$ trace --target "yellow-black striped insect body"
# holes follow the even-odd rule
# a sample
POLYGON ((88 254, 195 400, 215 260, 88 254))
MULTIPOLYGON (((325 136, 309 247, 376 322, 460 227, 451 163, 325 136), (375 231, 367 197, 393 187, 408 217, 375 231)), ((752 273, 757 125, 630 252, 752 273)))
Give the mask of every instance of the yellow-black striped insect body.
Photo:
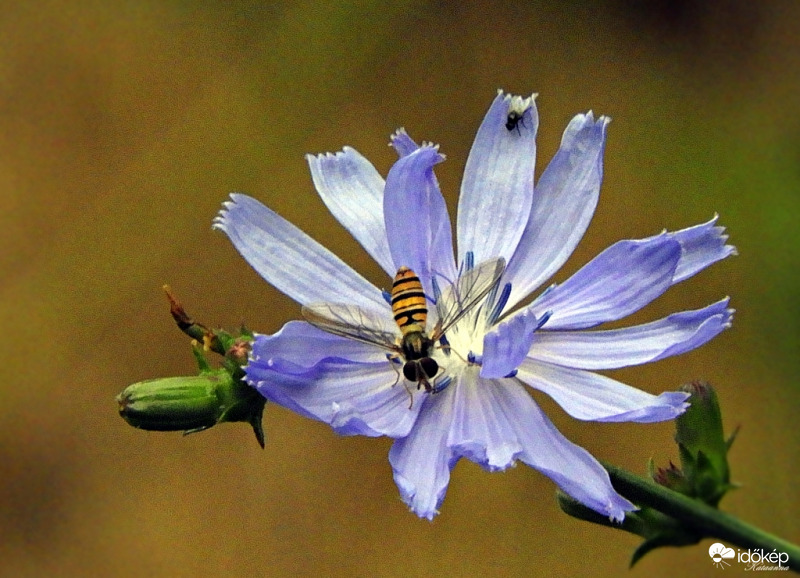
POLYGON ((433 388, 431 384, 439 370, 438 363, 430 357, 430 352, 436 340, 426 335, 427 313, 426 299, 420 279, 410 268, 403 266, 398 270, 393 282, 391 297, 391 306, 395 321, 401 331, 400 349, 405 362, 403 366, 403 375, 407 380, 423 386, 430 392, 433 388))

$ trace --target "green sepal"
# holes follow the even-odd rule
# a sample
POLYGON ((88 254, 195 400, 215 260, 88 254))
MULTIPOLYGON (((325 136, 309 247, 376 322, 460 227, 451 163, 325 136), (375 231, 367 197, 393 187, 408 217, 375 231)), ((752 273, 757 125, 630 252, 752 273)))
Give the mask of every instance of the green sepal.
POLYGON ((204 352, 202 347, 196 342, 193 342, 192 347, 192 353, 198 365, 198 368, 201 374, 204 373, 213 371, 204 352))
POLYGON ((657 483, 679 493, 686 495, 692 492, 692 486, 682 470, 670 462, 669 466, 665 468, 656 468, 651 457, 648 463, 648 470, 651 478, 657 483))
POLYGON ((740 429, 737 425, 733 432, 726 441, 726 448, 729 452, 738 435, 740 429))
POLYGON ((702 539, 701 535, 688 532, 677 524, 673 519, 663 515, 653 510, 649 510, 653 513, 663 517, 674 525, 674 527, 665 526, 651 536, 646 538, 634 551, 632 555, 629 567, 631 568, 648 553, 656 548, 668 546, 677 547, 697 544, 702 539))

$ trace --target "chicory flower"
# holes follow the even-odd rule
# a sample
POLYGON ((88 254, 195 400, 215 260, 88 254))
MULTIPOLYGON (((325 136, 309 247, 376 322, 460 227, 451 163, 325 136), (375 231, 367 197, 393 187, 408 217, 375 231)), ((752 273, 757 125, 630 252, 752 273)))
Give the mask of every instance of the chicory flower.
POLYGON ((520 460, 548 476, 568 495, 616 521, 635 507, 613 490, 606 472, 593 456, 561 435, 526 390, 526 386, 547 393, 573 418, 604 422, 655 422, 674 418, 686 409, 686 393, 670 392, 655 396, 594 372, 640 364, 693 350, 729 327, 733 313, 726 298, 701 309, 681 312, 643 325, 607 330, 589 330, 636 312, 677 283, 735 252, 715 217, 702 225, 641 239, 621 241, 606 249, 563 283, 550 286, 531 301, 525 301, 563 265, 587 229, 599 197, 608 117, 577 114, 566 128, 559 150, 533 186, 538 115, 534 99, 498 93, 481 124, 466 165, 458 206, 455 254, 450 221, 433 169, 444 157, 435 145, 417 144, 401 129, 390 140, 399 157, 384 180, 365 158, 348 146, 338 153, 307 157, 316 189, 331 212, 393 279, 400 266, 416 272, 429 303, 427 335, 431 335, 442 313, 461 306, 461 280, 490 260, 502 272, 490 291, 426 351, 439 367, 430 387, 407 381, 398 370, 404 357, 378 342, 390 335, 397 345, 403 337, 384 293, 321 245, 256 200, 233 193, 214 224, 228 236, 241 254, 267 281, 311 311, 350 312, 339 320, 361 326, 351 331, 324 331, 306 321, 290 321, 275 335, 257 335, 246 371, 248 382, 269 400, 311 418, 326 422, 342 435, 390 436, 395 439, 389 458, 402 498, 417 515, 432 519, 443 501, 452 467, 464 457, 491 471, 503 470, 520 460))

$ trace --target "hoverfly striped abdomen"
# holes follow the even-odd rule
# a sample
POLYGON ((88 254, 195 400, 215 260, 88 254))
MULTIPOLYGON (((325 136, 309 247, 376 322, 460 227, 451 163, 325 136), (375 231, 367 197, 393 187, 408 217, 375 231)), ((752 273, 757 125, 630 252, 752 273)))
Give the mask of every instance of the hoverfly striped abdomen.
POLYGON ((403 371, 405 377, 410 381, 425 384, 429 388, 428 379, 432 379, 438 371, 438 364, 428 356, 433 343, 426 333, 427 309, 424 291, 419 278, 412 270, 404 266, 397 270, 394 280, 392 290, 392 309, 395 320, 402 334, 400 348, 405 360, 403 371), (424 358, 425 366, 419 364, 424 358))
POLYGON ((394 318, 403 335, 413 332, 424 332, 426 328, 427 314, 427 308, 425 296, 419 277, 410 269, 404 266, 400 268, 395 276, 391 293, 391 305, 394 318))

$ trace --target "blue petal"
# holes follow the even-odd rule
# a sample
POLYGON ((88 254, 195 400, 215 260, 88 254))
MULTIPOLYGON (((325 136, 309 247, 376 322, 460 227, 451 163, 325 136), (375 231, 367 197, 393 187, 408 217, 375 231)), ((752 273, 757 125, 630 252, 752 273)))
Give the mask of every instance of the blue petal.
POLYGON ((560 268, 571 254, 586 231, 598 201, 603 171, 603 155, 607 126, 611 119, 602 116, 596 121, 590 113, 574 117, 564 132, 559 150, 546 168, 536 185, 530 216, 516 251, 508 264, 503 280, 512 282, 512 292, 509 303, 510 308, 537 288, 560 268))
POLYGON ((625 512, 636 509, 613 490, 606 472, 589 453, 565 439, 544 415, 517 380, 485 380, 463 375, 441 394, 426 399, 416 425, 408 437, 396 441, 390 452, 390 460, 401 497, 417 515, 431 519, 437 514, 448 486, 451 470, 460 457, 466 457, 490 471, 504 470, 519 459, 537 469, 555 481, 561 489, 589 507, 616 520, 622 520, 625 512))
POLYGON ((251 357, 254 364, 264 365, 273 371, 291 374, 306 374, 315 366, 324 360, 350 361, 360 363, 377 363, 386 360, 386 354, 381 348, 358 341, 327 333, 303 321, 291 321, 274 335, 258 335, 253 344, 251 357))
POLYGON ((626 385, 605 376, 583 370, 568 368, 528 359, 519 367, 517 378, 532 387, 549 395, 569 414, 578 419, 605 422, 627 422, 650 423, 673 419, 685 411, 687 394, 679 392, 667 392, 656 396, 626 385))
POLYGON ((574 368, 591 370, 612 369, 652 362, 689 351, 706 343, 730 326, 733 310, 727 308, 727 298, 702 309, 677 313, 650 323, 621 329, 598 331, 541 331, 536 334, 536 339, 528 355, 532 359, 574 368))
POLYGON ((668 234, 682 245, 682 253, 673 280, 673 284, 680 282, 690 277, 714 263, 736 253, 736 247, 724 243, 729 238, 724 232, 726 228, 719 226, 714 226, 719 217, 715 215, 711 220, 705 223, 668 234))
POLYGON ((532 312, 526 311, 497 326, 491 331, 485 335, 483 343, 483 364, 479 375, 484 378, 501 378, 508 375, 520 365, 527 355, 534 340, 535 331, 539 326, 539 322, 532 312))
POLYGON ((626 512, 636 510, 634 506, 613 489, 608 474, 596 459, 584 449, 567 440, 553 425, 517 380, 504 379, 491 382, 494 387, 486 387, 486 382, 481 389, 492 390, 494 411, 500 411, 506 416, 503 421, 507 443, 517 444, 523 448, 517 455, 518 459, 536 469, 554 481, 561 490, 588 507, 616 521, 622 521, 626 512), (509 436, 513 430, 514 438, 509 436))
POLYGON ((375 363, 359 363, 328 357, 318 363, 305 374, 276 372, 269 362, 269 357, 254 358, 245 368, 248 383, 257 388, 260 393, 269 400, 307 417, 328 423, 338 434, 351 435, 405 437, 413 426, 420 410, 420 398, 426 395, 414 391, 415 400, 411 408, 409 394, 388 360, 375 363))
POLYGON ((538 115, 533 96, 526 99, 505 95, 500 90, 479 128, 466 164, 459 200, 457 230, 459 262, 463 261, 466 251, 473 251, 476 263, 498 257, 510 258, 516 248, 527 222, 533 198, 536 149, 535 139, 538 126, 538 115), (525 111, 515 128, 510 130, 505 127, 511 106, 525 111))
POLYGON ((231 194, 231 201, 224 203, 224 208, 214 222, 214 227, 226 233, 238 251, 263 278, 279 290, 301 304, 331 300, 330 295, 346 295, 350 303, 368 309, 385 311, 385 302, 380 291, 332 253, 296 227, 251 197, 240 194, 231 194))
POLYGON ((546 325, 546 329, 575 329, 591 327, 604 322, 620 319, 640 309, 662 294, 670 286, 681 252, 681 244, 665 235, 645 240, 617 242, 596 257, 562 284, 545 293, 529 307, 539 317, 548 312, 553 312, 546 325))
POLYGON ((425 146, 401 158, 393 165, 387 177, 384 199, 384 213, 388 242, 395 267, 408 266, 419 275, 428 294, 432 294, 430 281, 433 271, 453 280, 456 272, 453 253, 451 228, 446 206, 433 171, 433 166, 445 159, 434 146, 425 146))
POLYGON ((416 151, 420 147, 409 137, 404 128, 400 128, 390 137, 390 144, 395 150, 400 158, 408 155, 416 151))
POLYGON ((445 495, 450 477, 450 472, 456 461, 446 443, 450 423, 452 419, 452 398, 457 387, 449 387, 439 394, 428 395, 421 405, 421 410, 416 423, 407 437, 395 441, 389 453, 389 460, 393 469, 394 479, 403 500, 416 515, 431 520, 436 515, 445 495))
POLYGON ((350 147, 344 147, 343 151, 335 154, 313 155, 306 156, 315 186, 323 201, 334 216, 381 266, 392 277, 396 270, 390 254, 386 235, 383 211, 383 200, 384 180, 368 160, 350 147))
POLYGON ((465 375, 454 388, 452 407, 452 421, 449 425, 447 443, 456 457, 464 457, 478 464, 488 471, 500 471, 512 466, 523 449, 518 439, 516 430, 519 425, 510 423, 508 417, 503 411, 498 398, 502 397, 502 392, 495 382, 465 375))

